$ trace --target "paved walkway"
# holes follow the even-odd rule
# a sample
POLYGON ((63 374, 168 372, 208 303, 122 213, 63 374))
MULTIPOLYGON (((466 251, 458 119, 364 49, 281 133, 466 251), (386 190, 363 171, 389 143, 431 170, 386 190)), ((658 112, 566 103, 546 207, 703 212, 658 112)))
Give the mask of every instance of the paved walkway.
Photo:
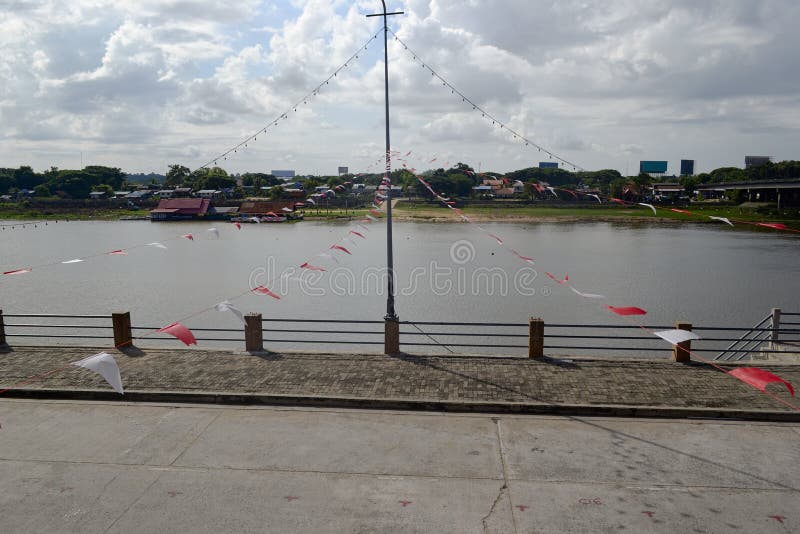
MULTIPOLYGON (((751 387, 705 364, 678 364, 666 361, 572 359, 536 361, 519 358, 420 356, 393 356, 346 354, 275 353, 260 355, 220 350, 213 351, 148 349, 127 353, 115 352, 128 400, 178 400, 194 401, 369 406, 377 408, 415 408, 443 410, 636 415, 684 416, 698 409, 697 415, 755 417, 768 412, 773 419, 790 418, 800 420, 799 414, 751 387)), ((19 347, 0 355, 0 390, 95 353, 102 349, 19 347)), ((48 395, 78 398, 118 398, 97 374, 71 367, 21 387, 30 394, 48 390, 48 395)), ((756 365, 766 368, 800 388, 800 366, 760 362, 756 365)), ((772 384, 768 390, 800 407, 782 384, 772 384)), ((5 396, 25 394, 17 390, 5 396)))
POLYGON ((373 533, 499 534, 546 533, 786 533, 800 530, 800 457, 798 424, 733 421, 661 420, 409 412, 143 403, 0 399, 0 521, 3 533, 160 533, 164 532, 373 533))

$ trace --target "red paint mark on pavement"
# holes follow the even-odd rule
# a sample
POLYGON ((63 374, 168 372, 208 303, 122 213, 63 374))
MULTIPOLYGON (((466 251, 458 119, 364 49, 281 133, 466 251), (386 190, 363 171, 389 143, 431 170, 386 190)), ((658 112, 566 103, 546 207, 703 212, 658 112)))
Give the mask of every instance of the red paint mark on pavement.
POLYGON ((295 496, 286 496, 285 499, 290 502, 299 499, 299 497, 295 496))
POLYGON ((644 511, 640 513, 647 515, 647 516, 652 518, 654 514, 654 512, 650 511, 644 511))
POLYGON ((521 511, 525 512, 524 511, 530 507, 526 505, 516 505, 515 507, 521 511))
POLYGON ((167 491, 167 493, 169 496, 174 498, 176 495, 183 494, 182 492, 176 491, 167 491))
POLYGON ((773 519, 774 519, 780 523, 783 524, 786 517, 778 515, 774 515, 772 516, 768 516, 773 519))
POLYGON ((402 501, 397 501, 404 507, 405 507, 414 502, 412 501, 406 501, 400 500, 402 501))

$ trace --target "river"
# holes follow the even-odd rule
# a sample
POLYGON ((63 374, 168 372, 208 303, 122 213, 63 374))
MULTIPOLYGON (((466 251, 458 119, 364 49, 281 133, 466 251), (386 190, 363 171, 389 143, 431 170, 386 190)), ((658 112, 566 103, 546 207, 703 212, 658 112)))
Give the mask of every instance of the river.
MULTIPOLYGON (((646 324, 669 325, 680 319, 704 326, 752 326, 774 307, 800 312, 800 238, 777 233, 738 231, 722 226, 595 223, 483 224, 486 231, 503 239, 503 246, 471 225, 395 222, 394 231, 397 288, 396 311, 402 320, 524 323, 533 315, 551 323, 628 324, 605 309, 605 305, 640 307, 648 311, 646 324), (584 299, 545 276, 545 270, 560 278, 566 275, 577 290, 606 295, 608 300, 584 299), (511 253, 512 249, 535 260, 533 266, 511 253)), ((34 266, 30 273, 0 277, 0 307, 7 313, 103 314, 130 310, 135 325, 160 327, 247 291, 250 284, 264 284, 281 296, 281 300, 249 293, 233 301, 244 312, 261 312, 264 317, 381 320, 386 310, 384 282, 379 280, 386 256, 384 222, 375 223, 344 241, 351 224, 307 221, 295 224, 244 225, 240 231, 228 223, 152 223, 144 221, 62 222, 0 231, 0 271, 34 266), (291 270, 306 262, 328 269, 315 280, 295 280, 291 270), (324 251, 337 255, 340 265, 316 254, 324 251), (127 249, 128 255, 105 255, 105 251, 127 249), (169 248, 137 246, 159 241, 169 248), (352 254, 328 248, 337 242, 352 254), (220 239, 207 230, 212 224, 219 229, 220 239), (87 258, 81 263, 60 264, 75 258, 87 258), (179 236, 193 233, 193 242, 179 236)), ((235 316, 211 310, 185 320, 189 327, 238 328, 235 316)))

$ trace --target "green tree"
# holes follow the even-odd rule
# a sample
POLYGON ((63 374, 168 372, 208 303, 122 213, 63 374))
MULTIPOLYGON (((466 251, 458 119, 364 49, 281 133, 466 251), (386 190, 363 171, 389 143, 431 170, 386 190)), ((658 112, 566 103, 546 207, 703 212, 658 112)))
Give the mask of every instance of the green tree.
POLYGON ((14 180, 18 189, 27 189, 31 190, 40 184, 44 183, 44 176, 36 174, 30 166, 21 166, 14 171, 14 180))
POLYGON ((98 192, 104 192, 107 198, 110 198, 114 196, 114 189, 110 185, 106 184, 101 184, 93 187, 92 186, 92 190, 98 192))
POLYGON ((65 170, 67 171, 59 171, 58 177, 48 183, 50 190, 57 193, 61 192, 72 198, 87 198, 92 187, 83 171, 65 170))
POLYGON ((44 184, 39 184, 33 188, 35 198, 36 197, 48 197, 52 195, 48 187, 44 184))
POLYGON ((87 166, 82 171, 85 180, 91 185, 107 184, 114 188, 121 188, 125 182, 125 174, 120 168, 116 168, 103 166, 87 166))
POLYGON ((177 164, 169 165, 169 169, 166 174, 165 181, 165 185, 171 187, 180 186, 188 179, 191 174, 191 170, 187 167, 177 164))
POLYGON ((280 200, 284 195, 284 191, 282 187, 278 186, 273 186, 269 191, 269 195, 270 199, 275 200, 280 200))

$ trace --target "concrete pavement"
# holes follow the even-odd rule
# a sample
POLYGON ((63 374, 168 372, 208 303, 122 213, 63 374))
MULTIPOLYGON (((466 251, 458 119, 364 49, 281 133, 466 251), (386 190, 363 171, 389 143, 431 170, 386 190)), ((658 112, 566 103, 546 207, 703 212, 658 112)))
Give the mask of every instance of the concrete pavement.
POLYGON ((687 421, 504 415, 455 414, 228 406, 0 399, 0 528, 4 532, 397 532, 531 532, 541 533, 612 532, 790 532, 800 530, 800 424, 695 420, 687 421))

